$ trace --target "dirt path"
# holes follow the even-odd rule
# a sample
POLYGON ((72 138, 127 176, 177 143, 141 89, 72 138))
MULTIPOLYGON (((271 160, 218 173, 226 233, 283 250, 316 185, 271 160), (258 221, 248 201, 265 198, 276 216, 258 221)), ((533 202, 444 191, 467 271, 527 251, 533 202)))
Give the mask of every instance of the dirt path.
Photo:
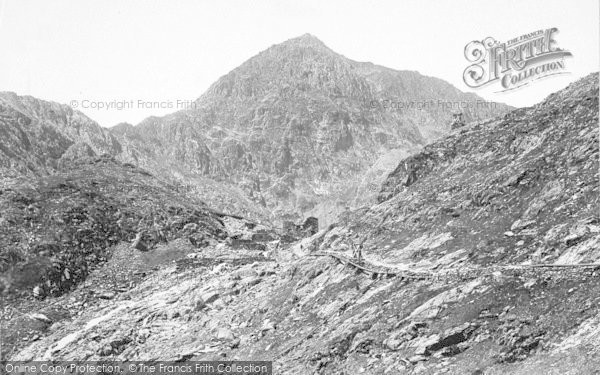
POLYGON ((593 271, 600 269, 600 263, 572 264, 541 264, 519 265, 500 265, 489 267, 470 267, 448 268, 437 271, 430 271, 426 270, 418 271, 411 271, 389 265, 376 265, 364 260, 360 262, 348 256, 339 253, 328 251, 319 251, 309 254, 309 256, 328 256, 333 258, 344 264, 374 275, 396 276, 416 280, 435 280, 448 278, 473 279, 481 276, 492 275, 496 273, 520 273, 530 271, 566 271, 564 270, 579 272, 583 269, 587 269, 593 271))

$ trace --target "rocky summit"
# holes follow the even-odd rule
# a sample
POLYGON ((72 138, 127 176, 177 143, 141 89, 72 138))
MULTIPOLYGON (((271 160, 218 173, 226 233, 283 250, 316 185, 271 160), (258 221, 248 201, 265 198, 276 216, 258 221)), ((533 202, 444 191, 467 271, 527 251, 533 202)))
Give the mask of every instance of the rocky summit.
MULTIPOLYGON (((136 160, 176 160, 204 179, 217 172, 227 174, 227 186, 236 186, 273 208, 273 199, 309 191, 307 176, 316 176, 309 189, 325 189, 370 168, 379 153, 409 144, 413 152, 396 158, 369 205, 345 210, 331 224, 317 230, 311 221, 292 232, 234 213, 215 210, 192 189, 162 177, 158 162, 148 163, 154 174, 116 157, 91 155, 63 161, 66 167, 37 177, 12 177, 0 190, 3 291, 3 358, 22 360, 271 360, 276 374, 593 374, 600 365, 596 345, 600 338, 600 249, 598 101, 598 73, 590 74, 536 105, 485 118, 465 116, 453 122, 451 114, 430 110, 394 112, 362 105, 391 96, 465 95, 439 80, 356 62, 337 55, 312 36, 304 36, 268 49, 218 81, 197 102, 198 107, 134 126, 120 125, 99 139, 113 139, 136 160)), ((78 155, 98 153, 91 144, 72 151, 78 155)))
POLYGON ((257 204, 268 209, 276 219, 287 218, 293 220, 317 215, 328 221, 347 206, 358 206, 374 200, 378 186, 399 156, 405 156, 449 131, 454 111, 463 111, 466 120, 484 119, 506 112, 508 106, 498 103, 488 103, 476 95, 463 93, 446 82, 411 71, 399 71, 367 63, 356 62, 334 52, 314 36, 307 34, 268 48, 218 80, 199 98, 186 109, 161 118, 151 117, 134 126, 122 124, 111 129, 128 151, 134 162, 162 174, 175 174, 179 180, 185 181, 195 175, 224 179, 241 188, 246 196, 257 204))
POLYGON ((399 71, 368 63, 354 61, 334 52, 314 36, 307 34, 273 46, 253 57, 221 78, 196 100, 185 104, 185 109, 163 117, 150 117, 136 125, 121 123, 110 128, 103 128, 80 112, 68 106, 7 92, 0 94, 0 173, 7 177, 29 174, 40 175, 54 173, 67 161, 81 157, 108 154, 120 161, 136 165, 167 181, 177 184, 224 212, 242 214, 261 222, 295 220, 319 215, 322 227, 333 222, 340 212, 375 202, 378 188, 398 160, 415 152, 421 147, 449 132, 455 115, 460 114, 464 121, 484 120, 506 112, 510 107, 500 103, 487 102, 476 95, 461 92, 447 82, 412 71, 399 71))
POLYGON ((185 189, 224 212, 241 214, 261 222, 299 220, 319 215, 322 227, 333 222, 340 212, 375 202, 378 188, 397 161, 450 131, 456 115, 460 114, 463 121, 483 120, 506 112, 510 107, 500 103, 487 102, 475 95, 462 92, 446 82, 411 71, 399 71, 368 63, 353 61, 333 51, 314 36, 307 34, 273 46, 253 57, 217 81, 195 101, 184 104, 185 109, 163 117, 150 117, 136 125, 121 123, 110 128, 103 128, 80 112, 68 106, 8 92, 0 93, 0 174, 8 178, 23 175, 45 175, 54 173, 69 161, 88 156, 111 155, 120 161, 133 164, 185 189))

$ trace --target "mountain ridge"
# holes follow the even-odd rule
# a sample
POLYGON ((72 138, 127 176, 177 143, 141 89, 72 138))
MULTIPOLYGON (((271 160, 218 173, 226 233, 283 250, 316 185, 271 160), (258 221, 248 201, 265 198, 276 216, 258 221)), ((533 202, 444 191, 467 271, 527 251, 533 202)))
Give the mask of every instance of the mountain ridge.
MULTIPOLYGON (((134 126, 135 132, 129 140, 121 138, 123 143, 131 142, 131 146, 150 159, 177 160, 177 166, 186 165, 188 170, 205 175, 226 175, 237 185, 241 186, 249 197, 273 210, 277 216, 296 218, 305 216, 323 201, 322 191, 332 203, 333 211, 337 211, 346 194, 343 190, 362 172, 389 151, 414 149, 446 133, 452 117, 451 111, 438 103, 483 100, 472 94, 464 94, 450 84, 412 72, 397 71, 366 63, 358 63, 334 52, 314 36, 304 35, 272 46, 254 56, 217 80, 195 102, 194 108, 183 110, 161 117, 151 117, 134 126), (427 101, 434 104, 422 108, 394 109, 384 108, 383 100, 412 103, 427 101), (152 144, 151 150, 139 136, 152 144)), ((499 104, 497 108, 465 111, 466 120, 488 116, 509 108, 499 104)))
MULTIPOLYGON (((446 104, 482 101, 474 94, 465 94, 447 82, 411 71, 399 71, 368 63, 356 62, 333 51, 309 33, 266 48, 217 80, 196 100, 191 108, 162 116, 151 116, 135 125, 123 123, 104 129, 80 112, 59 104, 13 94, 3 94, 0 99, 11 113, 4 117, 0 129, 6 135, 4 143, 0 140, 0 164, 3 174, 16 176, 21 173, 53 173, 63 165, 62 156, 70 160, 94 155, 109 154, 124 162, 135 164, 166 180, 189 186, 195 181, 211 179, 229 187, 215 200, 232 202, 219 209, 235 209, 236 202, 255 218, 268 216, 270 220, 298 220, 308 216, 320 216, 325 226, 348 206, 354 207, 375 201, 376 193, 370 185, 382 182, 392 159, 406 155, 448 132, 453 113, 457 109, 446 104), (362 175, 369 175, 374 181, 365 182, 362 175)), ((495 107, 468 108, 463 111, 466 122, 506 111, 509 107, 499 104, 495 107)), ((203 199, 214 199, 205 188, 203 199)))

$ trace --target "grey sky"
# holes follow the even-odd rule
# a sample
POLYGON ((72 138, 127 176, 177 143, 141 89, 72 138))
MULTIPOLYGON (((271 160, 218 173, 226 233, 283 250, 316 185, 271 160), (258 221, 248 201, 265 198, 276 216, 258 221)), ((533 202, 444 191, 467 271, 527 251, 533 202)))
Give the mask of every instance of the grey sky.
MULTIPOLYGON (((372 62, 392 68, 412 70, 449 81, 463 91, 473 91, 489 100, 502 101, 515 106, 531 105, 578 78, 599 69, 599 9, 597 0, 445 1, 287 1, 184 1, 149 0, 137 1, 96 0, 84 1, 0 0, 0 44, 3 48, 0 63, 0 90, 66 103, 76 100, 106 101, 125 100, 162 101, 193 100, 202 94, 216 79, 271 45, 305 33, 312 33, 335 51, 355 60, 372 62), (462 73, 468 64, 463 55, 464 46, 469 42, 490 36, 505 41, 536 30, 558 27, 557 42, 560 47, 571 51, 574 56, 565 62, 571 74, 549 78, 515 91, 498 94, 498 87, 471 90, 462 82, 462 73)), ((109 126, 125 121, 135 123, 148 116, 169 113, 175 109, 145 108, 101 110, 78 108, 102 125, 109 126)))

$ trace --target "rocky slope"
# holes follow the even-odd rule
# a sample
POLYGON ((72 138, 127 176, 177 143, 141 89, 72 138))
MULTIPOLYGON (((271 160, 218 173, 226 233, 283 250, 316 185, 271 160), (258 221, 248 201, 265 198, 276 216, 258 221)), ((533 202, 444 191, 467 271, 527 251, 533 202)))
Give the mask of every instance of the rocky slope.
POLYGON ((201 222, 206 223, 207 239, 195 238, 195 242, 208 244, 209 238, 217 238, 224 233, 218 218, 203 202, 191 200, 184 194, 177 194, 174 188, 154 178, 150 174, 131 165, 121 163, 106 156, 83 159, 70 165, 69 171, 35 179, 25 178, 13 181, 2 189, 0 195, 0 205, 2 212, 0 219, 0 241, 3 245, 0 251, 0 265, 5 285, 18 293, 22 286, 27 288, 45 281, 46 294, 62 294, 87 276, 87 271, 106 259, 110 247, 122 241, 133 240, 138 234, 145 247, 169 240, 188 223, 201 222))
POLYGON ((117 136, 83 114, 65 105, 7 92, 0 92, 0 188, 15 179, 17 184, 25 176, 44 177, 69 170, 73 162, 109 154, 121 162, 137 164, 145 169, 154 171, 156 176, 177 189, 202 200, 210 202, 212 208, 226 212, 236 213, 260 221, 268 222, 271 214, 262 207, 250 200, 240 188, 222 179, 218 181, 207 177, 199 176, 190 177, 184 182, 157 167, 160 163, 155 160, 145 159, 145 163, 140 162, 135 152, 119 141, 117 136))
MULTIPOLYGON (((180 178, 193 174, 224 177, 241 187, 250 198, 274 211, 276 217, 296 218, 321 210, 320 203, 330 200, 329 209, 334 211, 359 197, 375 197, 375 191, 360 184, 360 177, 380 158, 390 153, 411 152, 444 134, 449 130, 453 110, 460 110, 459 103, 467 103, 470 107, 463 110, 466 120, 487 118, 507 111, 504 105, 485 106, 477 95, 463 93, 446 82, 410 71, 398 71, 368 63, 356 62, 334 52, 313 36, 307 34, 274 46, 260 53, 218 80, 188 109, 160 118, 152 117, 135 126, 121 124, 112 130, 141 166, 164 173, 173 173, 180 178)), ((383 180, 386 172, 375 175, 377 184, 383 180)))
POLYGON ((25 174, 48 174, 58 169, 60 164, 64 160, 72 160, 82 157, 107 153, 116 154, 122 151, 121 147, 115 136, 81 113, 65 105, 41 100, 28 96, 21 96, 8 92, 0 92, 0 175, 4 177, 17 176, 25 174))
MULTIPOLYGON (((197 250, 181 240, 170 241, 153 250, 182 255, 175 264, 163 264, 124 291, 112 290, 113 296, 67 315, 53 314, 49 306, 78 305, 91 288, 81 283, 73 293, 44 300, 47 310, 22 316, 22 320, 37 323, 29 344, 11 356, 15 359, 169 359, 183 361, 197 359, 243 359, 274 360, 277 374, 319 373, 338 374, 359 372, 371 374, 592 374, 598 368, 597 343, 600 339, 598 293, 600 289, 597 267, 570 267, 577 264, 598 263, 600 244, 598 110, 598 74, 592 74, 530 108, 519 109, 488 121, 470 123, 401 162, 382 187, 378 205, 344 214, 337 224, 288 247, 258 228, 230 218, 223 222, 229 240, 197 250), (364 242, 364 272, 348 266, 323 251, 349 255, 351 245, 364 242)), ((112 268, 125 262, 117 256, 108 261, 112 268)), ((127 245, 120 252, 133 251, 127 245)))
MULTIPOLYGON (((25 176, 6 181, 0 192, 0 290, 3 311, 2 359, 27 339, 28 329, 37 326, 29 324, 22 314, 33 306, 40 310, 46 308, 61 316, 69 309, 54 309, 56 299, 69 298, 84 284, 87 299, 109 299, 117 291, 125 290, 156 266, 166 264, 184 255, 181 251, 161 251, 155 249, 178 240, 189 249, 201 250, 225 241, 228 236, 225 223, 228 216, 209 207, 189 192, 155 178, 147 172, 129 164, 124 164, 108 156, 82 158, 68 164, 64 171, 41 177, 25 176)), ((250 221, 241 221, 258 230, 263 227, 250 221)), ((77 308, 88 308, 91 303, 79 301, 77 308)))
POLYGON ((334 52, 316 38, 308 34, 274 46, 260 53, 218 80, 195 102, 187 104, 189 108, 161 118, 152 117, 135 126, 123 123, 106 130, 81 113, 67 106, 6 92, 0 94, 0 173, 5 178, 31 174, 40 176, 55 173, 66 163, 83 157, 109 154, 121 161, 136 165, 171 183, 175 183, 196 191, 201 199, 212 202, 214 208, 244 215, 260 221, 288 219, 296 220, 306 216, 321 216, 321 224, 328 225, 346 206, 357 207, 374 201, 378 187, 398 157, 409 155, 448 131, 453 112, 462 111, 467 120, 481 119, 506 112, 506 105, 485 103, 477 95, 463 93, 446 82, 410 71, 398 71, 368 63, 356 62, 334 52))

